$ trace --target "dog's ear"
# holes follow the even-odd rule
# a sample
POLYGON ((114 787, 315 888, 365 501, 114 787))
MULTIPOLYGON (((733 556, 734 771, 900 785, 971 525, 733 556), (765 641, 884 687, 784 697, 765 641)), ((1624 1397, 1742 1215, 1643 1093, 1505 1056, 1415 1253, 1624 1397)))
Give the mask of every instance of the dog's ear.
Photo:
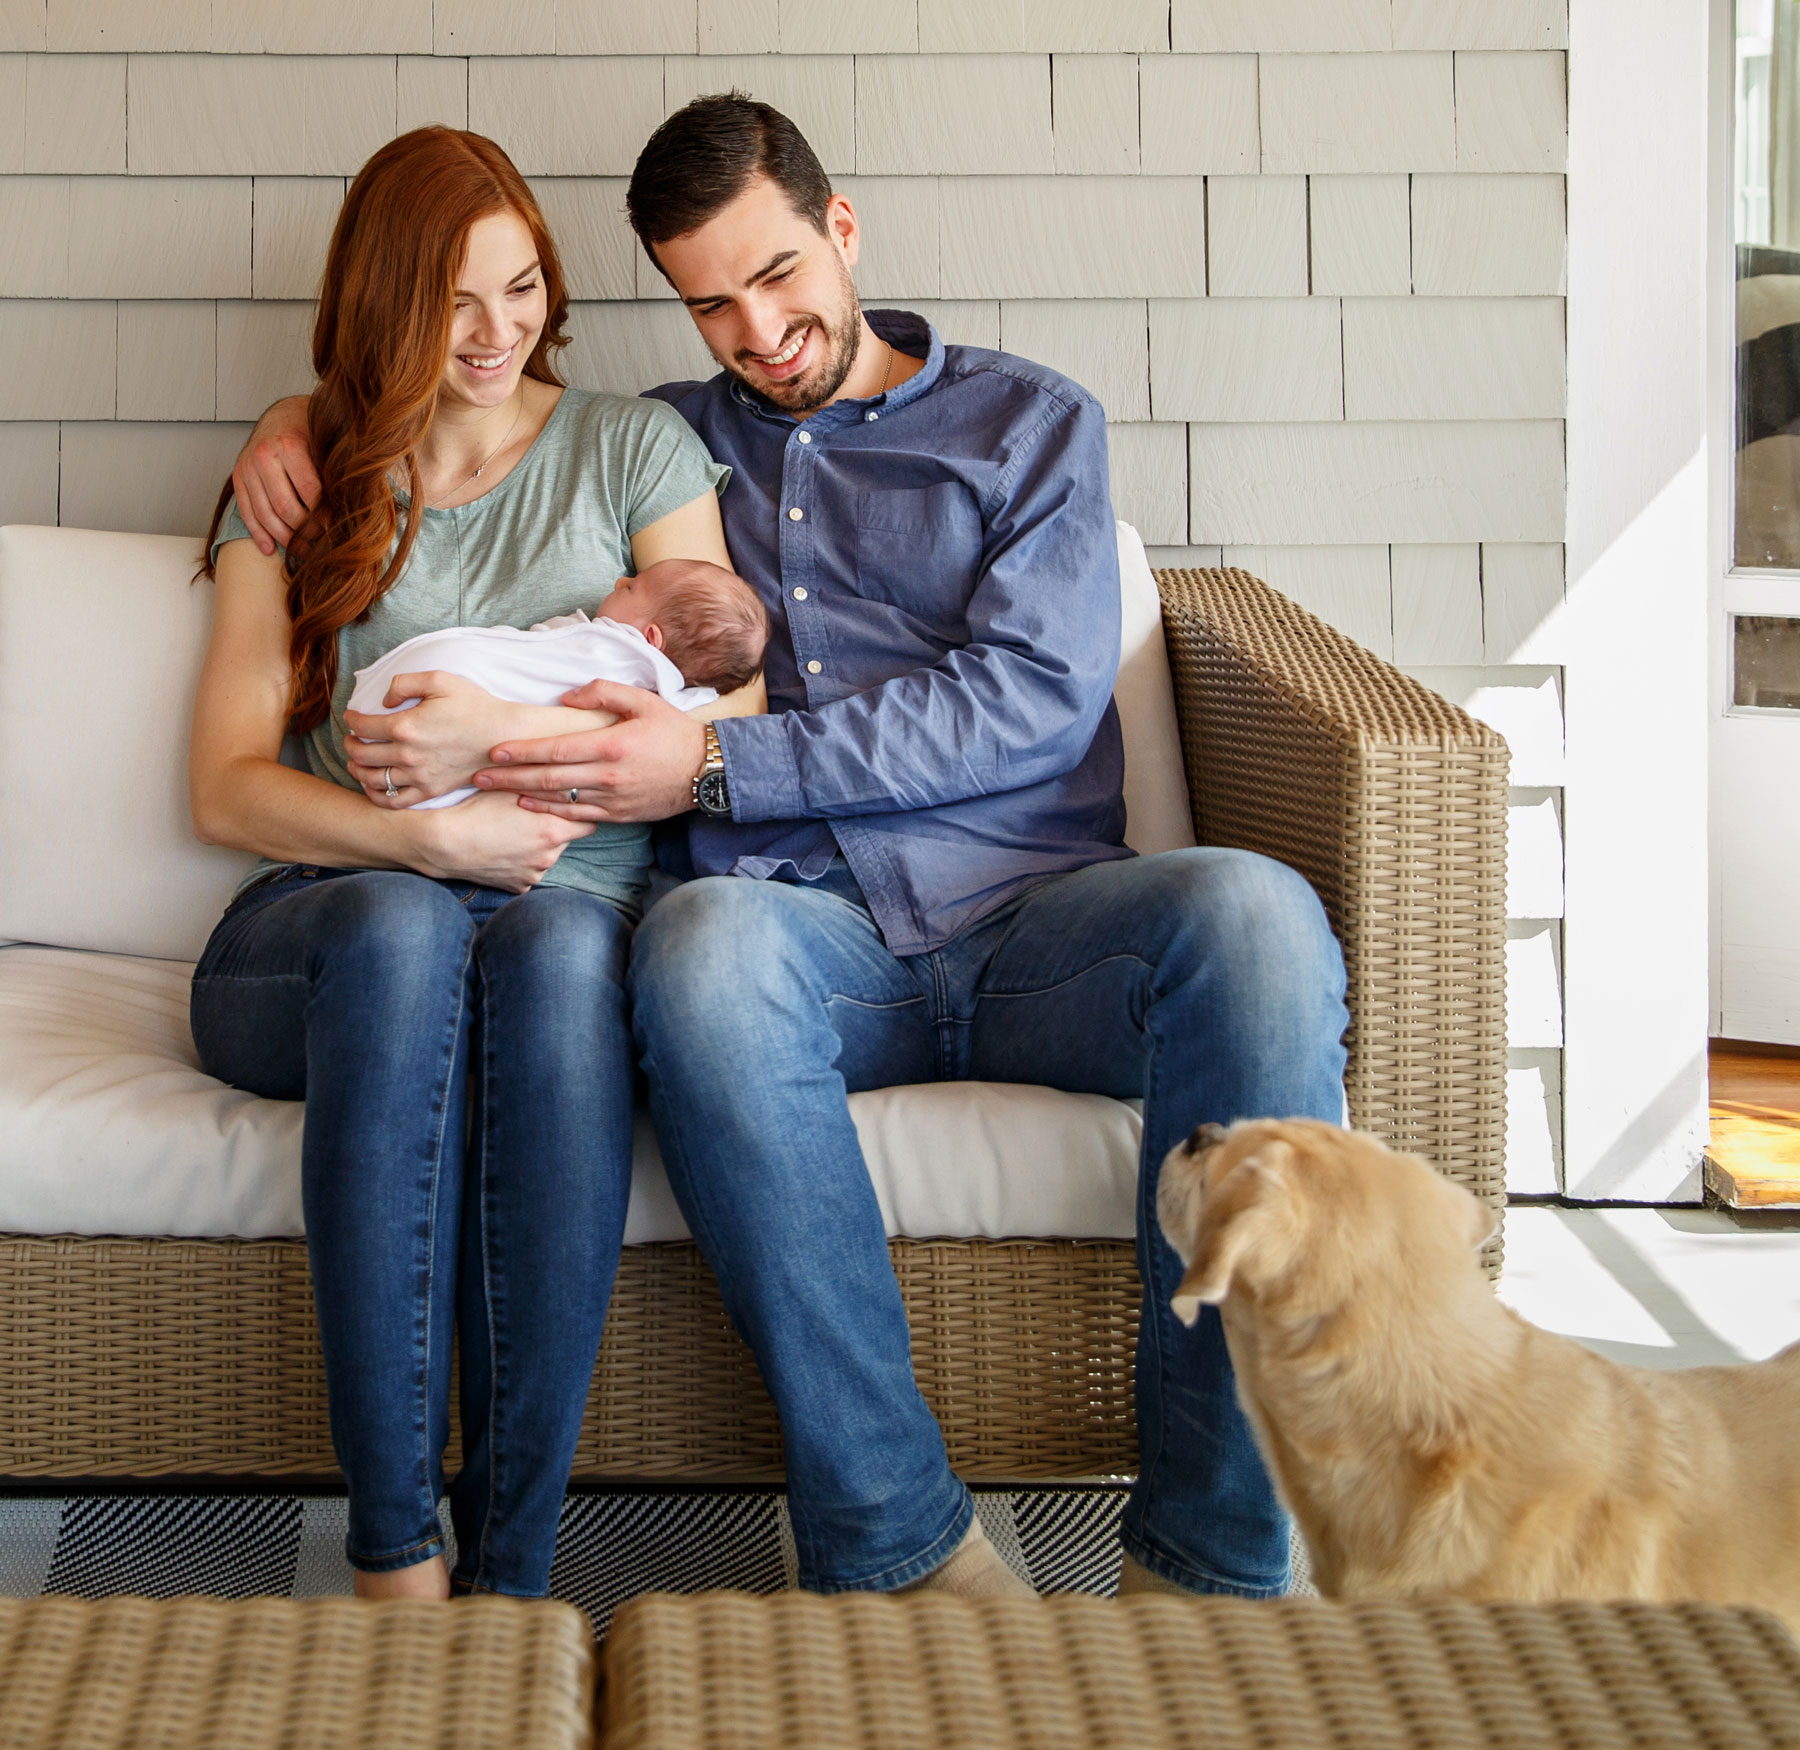
POLYGON ((1270 1141, 1232 1166, 1223 1179, 1209 1191, 1196 1231, 1191 1259, 1170 1305, 1184 1325, 1193 1326, 1203 1305, 1217 1305, 1226 1299, 1238 1270, 1270 1228, 1273 1200, 1279 1194, 1292 1149, 1284 1142, 1270 1141))
POLYGON ((1479 1249, 1495 1234, 1499 1226, 1499 1215, 1472 1193, 1465 1193, 1469 1204, 1466 1214, 1468 1241, 1471 1249, 1479 1249))

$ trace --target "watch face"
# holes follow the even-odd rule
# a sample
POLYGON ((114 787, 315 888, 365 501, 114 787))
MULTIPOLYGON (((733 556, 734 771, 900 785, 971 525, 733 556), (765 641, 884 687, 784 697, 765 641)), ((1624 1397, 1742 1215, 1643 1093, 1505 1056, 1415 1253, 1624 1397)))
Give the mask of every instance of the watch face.
POLYGON ((722 769, 705 772, 698 781, 696 796, 700 808, 710 816, 727 816, 730 812, 729 794, 726 774, 722 769))

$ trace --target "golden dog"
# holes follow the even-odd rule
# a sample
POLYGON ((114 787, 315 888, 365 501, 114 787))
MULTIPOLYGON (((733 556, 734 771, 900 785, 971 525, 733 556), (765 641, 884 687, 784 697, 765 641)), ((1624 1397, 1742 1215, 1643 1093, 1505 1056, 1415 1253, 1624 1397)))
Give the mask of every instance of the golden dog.
POLYGON ((1477 1262, 1493 1219, 1472 1194, 1372 1139, 1309 1120, 1204 1127, 1166 1157, 1158 1197, 1161 1228, 1187 1267, 1172 1307, 1190 1325, 1204 1304, 1219 1305, 1241 1398, 1267 1465, 1306 1539, 1320 1591, 1329 1596, 1538 1600, 1577 1598, 1695 1599, 1764 1606, 1800 1632, 1800 1343, 1768 1363, 1656 1372, 1620 1365, 1529 1324, 1496 1300, 1477 1262))

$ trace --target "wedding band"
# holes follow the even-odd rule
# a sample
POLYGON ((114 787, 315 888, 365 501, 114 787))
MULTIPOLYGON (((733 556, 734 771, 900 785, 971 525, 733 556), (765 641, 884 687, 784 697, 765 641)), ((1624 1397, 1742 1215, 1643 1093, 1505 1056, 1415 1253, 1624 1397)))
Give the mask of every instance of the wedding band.
POLYGON ((568 793, 568 799, 570 803, 577 803, 579 792, 577 788, 571 788, 568 793))
POLYGON ((385 787, 386 796, 391 799, 397 797, 399 793, 393 782, 391 767, 384 769, 385 787))

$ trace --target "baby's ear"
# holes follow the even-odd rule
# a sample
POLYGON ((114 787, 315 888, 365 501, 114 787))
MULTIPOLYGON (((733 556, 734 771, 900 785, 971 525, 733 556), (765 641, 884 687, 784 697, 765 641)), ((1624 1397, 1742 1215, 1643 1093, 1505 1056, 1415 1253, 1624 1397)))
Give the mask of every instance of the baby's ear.
POLYGON ((641 628, 643 636, 652 646, 660 651, 665 649, 665 639, 663 631, 659 624, 652 622, 641 628))

